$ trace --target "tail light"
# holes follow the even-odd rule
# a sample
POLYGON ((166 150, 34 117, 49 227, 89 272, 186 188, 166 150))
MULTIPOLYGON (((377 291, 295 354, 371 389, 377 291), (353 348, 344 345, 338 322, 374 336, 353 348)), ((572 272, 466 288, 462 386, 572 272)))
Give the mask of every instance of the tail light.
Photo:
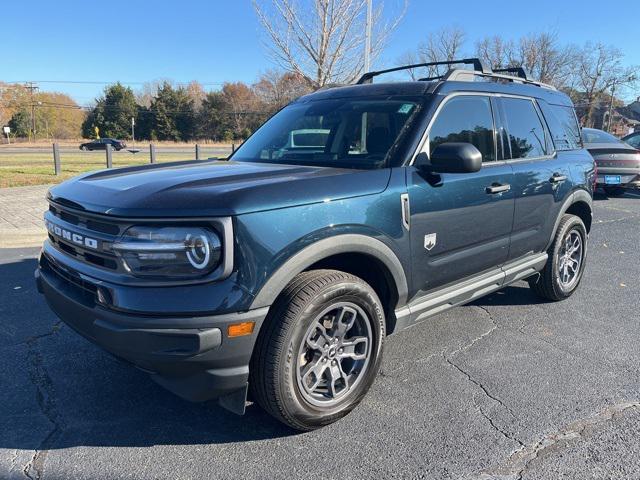
POLYGON ((594 162, 594 168, 592 184, 592 190, 595 191, 596 189, 598 174, 598 166, 596 162, 594 162))

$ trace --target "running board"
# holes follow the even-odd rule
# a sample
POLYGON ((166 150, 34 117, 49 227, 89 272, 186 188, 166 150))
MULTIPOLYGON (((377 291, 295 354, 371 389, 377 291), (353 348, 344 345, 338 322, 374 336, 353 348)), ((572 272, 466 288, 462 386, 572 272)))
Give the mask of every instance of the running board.
POLYGON ((472 301, 501 289, 513 283, 531 276, 543 269, 548 257, 546 252, 525 257, 496 269, 468 279, 460 283, 442 288, 436 291, 427 294, 416 299, 408 305, 395 311, 397 322, 394 332, 403 330, 446 310, 472 301))

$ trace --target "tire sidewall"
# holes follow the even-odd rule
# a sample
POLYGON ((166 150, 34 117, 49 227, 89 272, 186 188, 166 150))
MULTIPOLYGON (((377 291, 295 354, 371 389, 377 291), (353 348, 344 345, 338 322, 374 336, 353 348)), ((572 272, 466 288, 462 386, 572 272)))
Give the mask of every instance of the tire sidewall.
POLYGON ((556 240, 554 244, 552 266, 552 281, 554 292, 559 298, 567 298, 573 294, 580 284, 586 264, 588 248, 588 235, 584 224, 581 219, 575 216, 571 216, 569 220, 563 224, 557 235, 556 240), (562 247, 564 240, 568 233, 575 229, 581 237, 582 243, 582 258, 577 280, 571 289, 565 289, 561 284, 557 269, 559 258, 559 253, 562 247))
POLYGON ((281 392, 282 406, 287 415, 297 419, 309 427, 318 427, 331 423, 351 411, 362 399, 372 384, 379 369, 382 354, 385 331, 385 320, 381 303, 374 291, 364 283, 341 281, 323 289, 304 306, 287 338, 286 354, 281 356, 278 368, 282 373, 281 392), (362 308, 369 318, 373 339, 368 368, 354 390, 348 393, 345 398, 336 404, 328 407, 321 407, 312 405, 304 399, 297 381, 297 362, 298 348, 312 323, 320 312, 340 302, 351 302, 362 308))

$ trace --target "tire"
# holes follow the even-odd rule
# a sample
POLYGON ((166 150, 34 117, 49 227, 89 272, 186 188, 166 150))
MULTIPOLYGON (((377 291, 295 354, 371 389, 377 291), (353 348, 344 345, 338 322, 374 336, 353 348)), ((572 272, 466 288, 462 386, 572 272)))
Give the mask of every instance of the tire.
POLYGON ((588 235, 584 224, 580 218, 566 213, 561 220, 552 243, 548 250, 549 257, 545 266, 539 275, 528 280, 530 288, 540 297, 547 300, 556 301, 564 300, 573 294, 579 285, 583 274, 586 262, 588 235), (563 260, 568 244, 572 245, 568 252, 575 252, 568 257, 572 260, 563 260), (572 250, 576 247, 578 240, 580 244, 580 251, 572 250))
POLYGON ((86 151, 89 149, 85 146, 83 146, 79 149, 81 149, 81 151, 86 151))
POLYGON ((336 270, 316 270, 299 274, 289 284, 273 305, 258 338, 251 362, 249 384, 251 396, 263 409, 291 428, 302 431, 313 430, 337 421, 358 405, 372 384, 380 367, 385 335, 385 320, 383 307, 374 290, 360 278, 336 270), (339 331, 345 332, 340 338, 339 331))
POLYGON ((625 194, 625 189, 622 187, 615 186, 617 187, 604 187, 605 194, 610 197, 617 197, 621 196, 625 194))

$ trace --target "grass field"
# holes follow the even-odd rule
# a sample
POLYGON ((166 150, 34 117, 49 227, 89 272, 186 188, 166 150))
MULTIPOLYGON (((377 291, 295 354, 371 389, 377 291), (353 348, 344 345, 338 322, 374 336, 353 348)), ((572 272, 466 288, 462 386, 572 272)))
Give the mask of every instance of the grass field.
MULTIPOLYGON (((83 172, 106 168, 106 157, 104 151, 84 152, 77 150, 71 150, 61 149, 60 153, 62 174, 57 177, 54 173, 53 159, 51 148, 47 149, 42 148, 28 151, 0 150, 0 188, 20 186, 58 183, 83 172)), ((149 164, 149 154, 147 150, 134 154, 124 151, 113 153, 113 167, 118 167, 149 164)), ((193 149, 163 149, 156 152, 157 163, 182 160, 191 160, 195 158, 193 149)), ((201 151, 201 158, 224 156, 220 148, 209 148, 203 147, 201 151)))

